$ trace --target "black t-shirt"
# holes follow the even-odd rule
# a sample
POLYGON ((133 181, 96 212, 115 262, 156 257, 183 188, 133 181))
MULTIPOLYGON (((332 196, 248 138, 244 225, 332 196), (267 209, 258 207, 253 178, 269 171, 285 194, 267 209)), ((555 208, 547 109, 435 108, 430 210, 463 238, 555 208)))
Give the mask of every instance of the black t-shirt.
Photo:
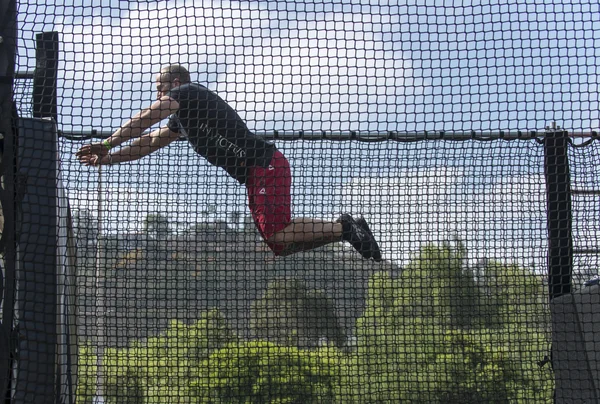
POLYGON ((268 167, 276 148, 273 144, 256 135, 250 131, 235 110, 216 94, 200 84, 187 83, 171 90, 166 94, 180 104, 178 112, 171 116, 168 125, 169 129, 185 136, 197 152, 208 160, 211 164, 223 168, 230 175, 241 183, 246 183, 248 166, 268 167))

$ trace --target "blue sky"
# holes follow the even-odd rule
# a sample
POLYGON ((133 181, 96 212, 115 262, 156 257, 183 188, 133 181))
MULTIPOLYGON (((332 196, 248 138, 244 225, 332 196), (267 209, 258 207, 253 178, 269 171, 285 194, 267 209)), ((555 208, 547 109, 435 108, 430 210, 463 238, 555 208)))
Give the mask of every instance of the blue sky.
MULTIPOLYGON (((24 31, 59 30, 63 41, 62 97, 62 124, 67 127, 114 126, 149 99, 153 75, 164 62, 185 62, 198 80, 216 90, 237 108, 255 130, 287 129, 324 130, 518 130, 542 129, 553 120, 572 130, 598 129, 598 66, 600 33, 592 27, 600 18, 600 7, 596 1, 487 1, 483 2, 295 1, 244 2, 226 1, 134 1, 56 1, 54 5, 44 5, 45 1, 19 2, 24 31), (108 120, 106 110, 113 109, 108 120)), ((31 52, 21 52, 20 65, 33 69, 31 52)))
MULTIPOLYGON (((236 108, 253 131, 290 130, 335 130, 381 131, 542 130, 553 121, 569 130, 586 132, 600 128, 599 87, 600 31, 593 28, 600 19, 600 6, 597 1, 329 1, 63 1, 23 0, 19 6, 21 32, 19 70, 33 69, 33 32, 56 30, 61 33, 61 68, 59 74, 59 124, 63 129, 112 131, 139 108, 154 99, 153 76, 164 63, 185 63, 195 79, 215 90, 236 108)), ((366 144, 326 142, 281 142, 277 145, 291 158, 295 174, 296 214, 330 218, 345 210, 368 215, 389 252, 388 258, 404 260, 426 241, 442 241, 457 233, 471 242, 475 257, 483 253, 533 266, 544 264, 543 170, 539 164, 541 151, 528 141, 520 152, 514 143, 440 142, 366 144), (534 203, 524 211, 521 204, 534 203)), ((105 202, 112 213, 107 228, 135 230, 144 214, 161 210, 181 223, 202 220, 198 212, 211 204, 225 210, 245 210, 245 192, 224 175, 205 164, 181 143, 168 150, 137 163, 105 169, 105 202)), ((63 142, 63 160, 73 206, 95 209, 97 171, 78 167, 71 155, 79 144, 63 142)))

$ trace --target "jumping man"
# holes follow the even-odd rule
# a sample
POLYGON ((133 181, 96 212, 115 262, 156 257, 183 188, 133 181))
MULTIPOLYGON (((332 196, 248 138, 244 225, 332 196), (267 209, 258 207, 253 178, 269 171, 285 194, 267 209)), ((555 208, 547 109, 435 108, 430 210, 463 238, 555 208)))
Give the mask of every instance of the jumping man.
POLYGON ((361 218, 355 220, 348 214, 343 214, 335 223, 309 218, 291 218, 291 175, 289 163, 283 154, 272 144, 251 132, 236 111, 217 95, 203 86, 191 82, 189 72, 181 65, 170 65, 161 69, 156 78, 157 101, 141 111, 104 141, 83 146, 76 154, 81 164, 94 166, 115 164, 140 159, 182 137, 186 138, 197 152, 212 164, 223 169, 247 189, 249 207, 256 225, 261 235, 274 254, 282 256, 319 247, 333 242, 348 241, 365 258, 381 261, 381 252, 365 220, 361 218), (146 129, 169 117, 167 125, 144 135, 146 129), (113 148, 131 140, 129 144, 113 152, 113 148))

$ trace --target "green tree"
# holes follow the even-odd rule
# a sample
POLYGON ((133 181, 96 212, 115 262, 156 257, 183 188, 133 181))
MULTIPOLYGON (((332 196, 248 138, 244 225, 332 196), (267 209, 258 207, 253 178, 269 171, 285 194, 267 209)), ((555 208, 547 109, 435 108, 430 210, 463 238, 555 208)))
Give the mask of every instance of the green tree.
POLYGON ((77 376, 76 404, 91 404, 93 403, 96 391, 97 369, 97 358, 94 347, 88 344, 80 346, 78 353, 77 376))
POLYGON ((414 260, 404 269, 401 295, 408 308, 416 310, 415 314, 420 314, 424 316, 435 317, 443 326, 456 327, 469 327, 478 319, 477 300, 479 291, 475 281, 473 273, 464 266, 465 249, 459 241, 454 247, 447 242, 441 246, 430 245, 422 248, 418 257, 414 260))
POLYGON ((296 279, 281 279, 270 283, 261 297, 252 303, 250 326, 252 332, 255 337, 272 342, 304 348, 316 346, 322 338, 339 346, 343 345, 346 339, 343 329, 340 325, 331 300, 326 295, 323 291, 309 289, 303 281, 296 279))
MULTIPOLYGON (((198 322, 189 325, 173 320, 166 331, 160 335, 132 343, 130 347, 121 349, 112 348, 105 351, 102 366, 105 376, 105 399, 108 404, 124 404, 177 403, 177 397, 187 390, 191 384, 192 374, 190 370, 196 368, 214 352, 237 339, 228 326, 225 320, 216 309, 204 314, 198 322)), ((90 392, 94 391, 95 378, 93 374, 96 370, 91 351, 86 350, 83 357, 84 361, 78 370, 79 379, 78 390, 81 395, 77 403, 87 404, 90 392)), ((186 400, 191 397, 187 393, 186 400)))
POLYGON ((542 330, 549 330, 549 311, 547 293, 541 276, 513 265, 507 265, 493 261, 486 263, 482 271, 484 275, 479 282, 485 301, 485 305, 491 306, 498 317, 496 321, 501 324, 519 327, 524 326, 538 328, 542 330))
POLYGON ((197 379, 192 383, 191 390, 192 396, 198 399, 192 403, 265 404, 311 404, 335 402, 335 387, 339 379, 337 374, 339 367, 337 354, 331 353, 331 349, 325 349, 326 353, 302 350, 297 348, 260 341, 232 343, 216 351, 197 368, 197 379))
POLYGON ((551 402, 553 387, 551 369, 538 369, 537 361, 549 348, 549 340, 540 325, 539 319, 522 313, 530 308, 535 312, 542 292, 540 279, 522 268, 496 266, 499 288, 484 288, 463 265, 464 250, 447 245, 423 247, 418 257, 408 265, 398 279, 387 273, 378 273, 372 277, 369 286, 366 310, 357 323, 358 350, 345 361, 339 395, 351 403, 376 402, 450 403, 481 402, 492 403, 551 402), (492 329, 481 319, 485 312, 478 309, 478 305, 485 301, 484 296, 494 302, 500 319, 492 329), (523 316, 515 321, 514 316, 518 313, 523 316))

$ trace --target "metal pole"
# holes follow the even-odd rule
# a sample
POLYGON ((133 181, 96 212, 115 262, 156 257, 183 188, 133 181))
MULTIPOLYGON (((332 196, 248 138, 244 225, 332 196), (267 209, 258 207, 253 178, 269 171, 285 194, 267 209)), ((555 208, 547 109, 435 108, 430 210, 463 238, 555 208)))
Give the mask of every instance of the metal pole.
POLYGON ((570 174, 568 156, 568 134, 554 124, 547 131, 544 142, 544 149, 545 155, 544 166, 546 183, 548 244, 548 266, 549 294, 551 299, 571 292, 573 257, 571 197, 570 174))
POLYGON ((105 292, 104 269, 105 262, 104 255, 104 247, 102 243, 102 232, 103 210, 102 201, 103 197, 102 178, 102 167, 98 165, 98 190, 97 194, 98 212, 97 217, 97 243, 95 273, 95 302, 96 308, 95 312, 96 322, 96 327, 95 331, 96 337, 96 362, 97 370, 95 403, 100 403, 104 402, 104 372, 103 363, 106 340, 105 335, 105 292))
POLYGON ((4 267, 4 295, 1 299, 0 344, 0 400, 4 401, 14 382, 14 376, 11 371, 15 354, 14 350, 15 342, 14 318, 16 263, 16 203, 15 199, 16 189, 16 174, 17 122, 18 118, 13 98, 13 89, 16 57, 17 33, 17 7, 16 0, 0 0, 0 153, 1 157, 0 166, 0 199, 2 207, 0 213, 3 219, 0 246, 4 267))
POLYGON ((59 32, 45 32, 36 35, 36 67, 33 78, 33 117, 40 118, 51 118, 58 123, 57 110, 57 78, 59 55, 59 32))

